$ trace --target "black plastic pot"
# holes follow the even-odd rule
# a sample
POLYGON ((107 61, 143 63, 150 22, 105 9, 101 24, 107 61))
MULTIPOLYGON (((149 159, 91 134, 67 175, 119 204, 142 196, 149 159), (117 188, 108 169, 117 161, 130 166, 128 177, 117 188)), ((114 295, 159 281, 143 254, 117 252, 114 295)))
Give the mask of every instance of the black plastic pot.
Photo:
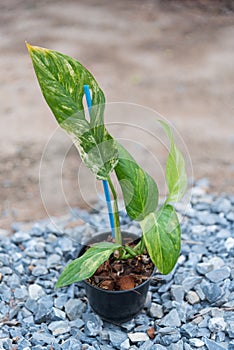
MULTIPOLYGON (((94 312, 98 314, 101 318, 107 321, 114 323, 122 323, 132 319, 134 317, 141 311, 144 306, 145 301, 148 289, 150 284, 150 280, 147 280, 138 286, 133 289, 124 291, 112 291, 106 290, 93 286, 86 281, 84 281, 84 285, 87 297, 90 304, 94 312)), ((87 242, 87 245, 97 242, 104 241, 110 233, 109 232, 98 235, 93 239, 87 242)), ((130 238, 135 241, 138 237, 131 233, 123 232, 122 234, 123 238, 130 238)), ((81 256, 84 251, 84 248, 80 253, 81 256)))

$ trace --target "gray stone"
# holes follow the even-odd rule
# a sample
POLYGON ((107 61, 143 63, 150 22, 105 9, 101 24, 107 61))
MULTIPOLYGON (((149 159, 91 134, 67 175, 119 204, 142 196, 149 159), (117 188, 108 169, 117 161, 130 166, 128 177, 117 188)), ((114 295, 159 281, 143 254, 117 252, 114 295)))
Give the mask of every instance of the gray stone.
POLYGON ((55 321, 64 320, 66 319, 66 315, 65 312, 57 308, 53 307, 49 317, 51 321, 55 321))
POLYGON ((221 229, 217 234, 217 238, 224 239, 226 239, 230 237, 231 235, 230 231, 227 229, 221 229))
POLYGON ((64 342, 61 346, 61 349, 64 350, 78 350, 82 349, 82 343, 77 339, 73 337, 70 337, 69 339, 64 342))
POLYGON ((172 327, 179 327, 181 326, 181 322, 179 316, 179 315, 176 309, 172 309, 160 322, 160 326, 161 325, 172 327))
POLYGON ((43 265, 40 265, 36 266, 34 269, 33 267, 32 274, 33 276, 38 277, 44 275, 46 275, 48 273, 48 269, 44 266, 43 265))
POLYGON ((66 302, 65 307, 65 311, 69 320, 75 320, 75 319, 80 317, 82 314, 85 308, 85 306, 83 302, 79 299, 70 299, 66 302))
POLYGON ((1 267, 1 273, 3 276, 6 275, 11 275, 13 271, 12 270, 11 268, 7 267, 1 267))
POLYGON ((170 289, 173 282, 174 281, 170 281, 170 282, 163 284, 158 290, 159 293, 165 293, 170 289))
POLYGON ((128 333, 128 336, 131 342, 134 343, 145 341, 147 341, 149 338, 147 334, 142 332, 137 332, 133 333, 128 333))
POLYGON ((47 268, 51 268, 59 266, 61 263, 61 256, 60 256, 57 254, 52 254, 48 257, 47 262, 47 268))
POLYGON ((197 337, 201 338, 205 337, 209 338, 210 337, 210 333, 209 329, 205 328, 199 328, 197 333, 196 336, 197 337))
POLYGON ((58 241, 58 244, 60 248, 61 248, 63 252, 69 252, 71 251, 73 247, 71 239, 70 239, 67 237, 62 237, 64 238, 60 238, 58 241))
POLYGON ((184 299, 185 291, 184 293, 184 288, 182 286, 178 285, 175 285, 171 287, 171 292, 173 297, 177 302, 182 303, 184 299))
POLYGON ((20 274, 13 273, 12 275, 8 276, 7 280, 6 282, 8 286, 12 289, 18 288, 21 284, 21 279, 19 275, 20 274))
POLYGON ((224 342, 226 337, 226 336, 225 332, 221 331, 222 332, 218 332, 216 335, 216 341, 219 342, 224 342))
POLYGON ((30 311, 33 313, 36 313, 38 306, 37 301, 34 299, 32 299, 28 298, 25 304, 25 307, 30 311))
POLYGON ((47 318, 51 312, 51 305, 45 301, 46 302, 41 301, 43 302, 39 302, 38 305, 37 310, 34 317, 35 321, 35 323, 39 324, 43 322, 46 322, 47 318))
POLYGON ((31 236, 27 233, 19 231, 20 232, 16 232, 12 237, 12 241, 16 243, 19 243, 24 242, 30 240, 31 236))
POLYGON ((62 309, 67 301, 68 298, 66 294, 61 294, 63 295, 60 295, 56 298, 54 300, 54 306, 57 308, 62 309))
POLYGON ((45 295, 45 293, 43 289, 40 285, 36 284, 31 284, 33 285, 30 285, 28 289, 29 291, 29 295, 31 299, 33 299, 37 300, 41 297, 45 295))
POLYGON ((216 269, 207 273, 206 276, 209 280, 215 283, 221 282, 222 281, 228 278, 230 275, 231 270, 230 269, 228 266, 224 266, 219 269, 216 269))
POLYGON ((163 336, 161 340, 162 345, 168 346, 173 343, 178 342, 180 340, 181 336, 179 332, 178 332, 168 335, 163 336))
POLYGON ((195 347, 198 348, 199 348, 205 345, 205 344, 201 339, 195 338, 191 338, 189 341, 190 345, 195 347))
POLYGON ((131 320, 127 322, 121 324, 121 327, 127 331, 128 332, 129 332, 135 327, 135 323, 134 320, 131 320))
POLYGON ((163 336, 164 335, 172 334, 177 333, 177 329, 173 327, 163 327, 161 328, 157 331, 157 332, 163 336))
POLYGON ((225 198, 217 198, 211 205, 211 210, 214 212, 218 213, 222 213, 226 214, 231 210, 232 206, 230 200, 229 200, 225 198))
POLYGON ((113 347, 108 345, 100 345, 100 350, 113 350, 113 347))
POLYGON ((107 330, 103 329, 103 331, 102 329, 99 335, 101 340, 108 341, 109 339, 109 334, 107 330))
POLYGON ((182 281, 182 285, 183 287, 185 292, 187 292, 194 288, 194 286, 201 282, 202 278, 197 276, 191 276, 193 277, 189 277, 185 278, 183 282, 182 281))
POLYGON ((26 287, 24 286, 19 287, 21 288, 16 288, 14 292, 14 294, 15 298, 21 300, 25 300, 28 296, 28 292, 26 287))
POLYGON ((25 271, 24 270, 24 266, 21 264, 20 264, 16 266, 15 269, 19 274, 23 275, 25 271))
POLYGON ((153 345, 153 342, 150 340, 148 340, 144 342, 139 348, 139 350, 151 350, 153 345))
POLYGON ((181 334, 187 338, 195 338, 197 334, 197 326, 191 323, 187 323, 187 324, 182 325, 181 330, 181 334))
POLYGON ((223 310, 219 308, 216 307, 212 308, 210 313, 212 317, 216 317, 217 319, 217 317, 222 318, 224 317, 224 310, 223 310))
MULTIPOLYGON (((16 307, 10 309, 9 314, 8 312, 9 316, 9 320, 10 320, 14 319, 17 315, 21 308, 20 302, 17 306, 16 304, 16 307)), ((9 310, 4 307, 6 306, 1 307, 0 305, 1 309, 0 308, 2 315, 6 314, 8 311, 9 310)))
POLYGON ((226 217, 229 221, 234 222, 234 211, 230 211, 226 216, 226 217))
POLYGON ((82 328, 84 325, 84 323, 82 319, 78 318, 76 320, 70 321, 70 326, 74 328, 82 328))
POLYGON ((202 286, 202 291, 203 291, 205 295, 207 300, 211 303, 212 303, 218 300, 222 295, 222 291, 220 287, 215 284, 211 283, 210 284, 202 286))
POLYGON ((52 344, 54 342, 54 338, 51 334, 43 332, 41 330, 32 334, 32 340, 31 340, 33 345, 39 345, 52 344))
POLYGON ((202 301, 205 300, 206 297, 205 296, 204 292, 202 290, 201 285, 196 285, 194 288, 194 289, 199 297, 202 301))
POLYGON ((226 348, 225 348, 216 342, 211 340, 207 338, 204 338, 204 341, 208 349, 209 350, 226 350, 226 348))
MULTIPOLYGON (((19 350, 21 349, 26 350, 31 350, 31 342, 29 340, 25 339, 20 339, 17 344, 18 345, 18 349, 16 350, 20 349, 19 350)), ((14 349, 12 345, 12 348, 9 349, 14 349)))
POLYGON ((33 325, 34 323, 34 319, 32 315, 30 316, 24 317, 23 319, 23 323, 33 325))
POLYGON ((96 315, 92 314, 89 314, 85 315, 85 331, 88 336, 96 336, 101 332, 103 323, 101 319, 96 315))
POLYGON ((70 332, 70 326, 68 321, 54 321, 49 324, 48 328, 52 333, 55 337, 56 336, 69 332, 70 332))
POLYGON ((119 330, 113 330, 115 331, 109 330, 109 337, 111 344, 115 347, 119 347, 127 338, 127 334, 119 330))
POLYGON ((154 318, 161 319, 163 316, 163 307, 161 305, 154 303, 152 303, 150 308, 149 311, 150 316, 154 318))
POLYGON ((227 327, 226 332, 227 330, 228 335, 230 338, 234 338, 234 321, 232 320, 231 320, 227 322, 227 327))
POLYGON ((218 269, 219 269, 225 265, 223 260, 219 257, 213 257, 206 262, 198 263, 197 266, 197 270, 199 273, 204 275, 213 270, 218 269))
POLYGON ((150 291, 147 292, 146 300, 144 306, 144 308, 148 308, 147 309, 151 306, 152 292, 150 291))
POLYGON ((193 349, 188 343, 184 343, 184 350, 193 350, 193 349))
POLYGON ((140 325, 134 328, 134 331, 137 332, 147 332, 148 328, 149 328, 149 324, 147 325, 140 325))
POLYGON ((192 291, 189 291, 186 296, 186 300, 187 300, 189 304, 193 305, 200 302, 200 299, 196 292, 192 291))
POLYGON ((9 257, 7 254, 1 253, 0 254, 0 266, 8 266, 10 264, 9 257))
POLYGON ((125 339, 125 341, 123 341, 120 345, 120 350, 128 350, 130 348, 130 344, 129 339, 125 339))
POLYGON ((179 340, 178 342, 172 344, 167 348, 170 350, 184 350, 184 345, 183 340, 179 340))
POLYGON ((137 315, 135 319, 136 326, 137 325, 148 325, 149 323, 149 319, 146 314, 141 313, 137 315))

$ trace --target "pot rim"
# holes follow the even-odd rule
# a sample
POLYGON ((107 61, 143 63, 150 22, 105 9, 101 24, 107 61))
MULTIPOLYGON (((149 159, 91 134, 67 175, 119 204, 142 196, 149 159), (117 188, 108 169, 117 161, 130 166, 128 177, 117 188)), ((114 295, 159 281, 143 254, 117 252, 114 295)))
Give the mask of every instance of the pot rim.
MULTIPOLYGON (((137 293, 140 288, 145 285, 145 284, 150 283, 151 278, 153 275, 155 271, 155 266, 150 276, 143 282, 137 286, 131 289, 123 290, 108 290, 101 288, 95 286, 84 280, 81 282, 83 283, 90 287, 99 291, 104 292, 108 294, 122 294, 130 292, 135 292, 137 293)), ((87 239, 87 244, 84 244, 84 246, 87 246, 89 242, 90 243, 91 243, 93 239, 97 238, 99 235, 110 234, 111 234, 111 231, 107 231, 105 232, 101 232, 96 234, 91 238, 88 241, 87 239)), ((134 236, 135 240, 136 240, 142 237, 140 236, 135 233, 126 231, 122 231, 123 234, 129 234, 133 236, 134 236)))

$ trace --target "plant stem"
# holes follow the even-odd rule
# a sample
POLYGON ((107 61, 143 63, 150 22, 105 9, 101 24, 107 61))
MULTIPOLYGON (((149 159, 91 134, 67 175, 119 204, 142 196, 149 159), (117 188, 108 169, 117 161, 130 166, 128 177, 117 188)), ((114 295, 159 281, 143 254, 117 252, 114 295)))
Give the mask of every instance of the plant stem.
POLYGON ((143 254, 144 250, 145 250, 145 246, 144 239, 142 236, 141 239, 138 243, 133 249, 137 255, 139 255, 143 254))
POLYGON ((114 216, 115 234, 115 239, 118 244, 122 245, 122 239, 120 227, 119 214, 117 198, 117 195, 113 184, 110 177, 108 177, 108 183, 110 187, 113 196, 114 204, 114 216))

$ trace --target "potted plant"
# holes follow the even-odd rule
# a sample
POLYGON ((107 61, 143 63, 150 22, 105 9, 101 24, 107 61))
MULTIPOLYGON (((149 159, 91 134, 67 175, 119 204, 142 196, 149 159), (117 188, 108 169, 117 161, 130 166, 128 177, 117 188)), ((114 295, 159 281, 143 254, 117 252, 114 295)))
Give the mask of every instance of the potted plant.
POLYGON ((100 235, 98 241, 89 243, 89 248, 83 249, 79 257, 68 264, 61 274, 55 287, 63 287, 76 282, 85 281, 86 292, 90 303, 93 308, 101 317, 110 321, 123 322, 137 314, 143 306, 149 283, 149 279, 154 266, 163 274, 168 274, 176 264, 180 251, 180 226, 175 209, 172 204, 182 198, 186 191, 187 181, 183 156, 175 145, 171 129, 163 120, 159 121, 170 141, 170 148, 166 165, 166 180, 168 188, 168 196, 162 205, 158 207, 158 188, 152 177, 140 167, 127 150, 110 135, 104 123, 105 96, 91 73, 75 59, 54 51, 26 44, 32 59, 36 75, 44 97, 61 127, 71 135, 83 161, 86 165, 95 175, 98 180, 104 180, 109 187, 113 196, 114 239, 107 233, 100 235), (117 196, 111 177, 111 172, 115 172, 121 188, 127 213, 130 219, 139 221, 142 231, 141 237, 137 239, 129 234, 121 232, 117 196), (90 118, 86 117, 83 104, 84 90, 84 85, 88 85, 92 93, 92 108, 90 108, 90 118))

